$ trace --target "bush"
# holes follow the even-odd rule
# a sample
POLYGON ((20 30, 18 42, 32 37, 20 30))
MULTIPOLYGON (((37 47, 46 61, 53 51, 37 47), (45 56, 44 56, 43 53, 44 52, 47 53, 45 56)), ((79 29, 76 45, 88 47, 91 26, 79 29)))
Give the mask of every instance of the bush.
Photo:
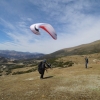
POLYGON ((4 72, 0 70, 0 73, 4 72))
POLYGON ((6 75, 8 75, 13 72, 10 70, 6 70, 6 75))
POLYGON ((59 66, 63 68, 72 66, 74 63, 72 61, 68 61, 66 62, 62 62, 61 66, 59 66))
POLYGON ((19 71, 12 73, 12 75, 21 74, 33 72, 37 70, 37 68, 32 68, 32 69, 25 71, 19 71))
POLYGON ((8 67, 9 69, 10 70, 20 68, 26 67, 23 65, 12 65, 8 67))

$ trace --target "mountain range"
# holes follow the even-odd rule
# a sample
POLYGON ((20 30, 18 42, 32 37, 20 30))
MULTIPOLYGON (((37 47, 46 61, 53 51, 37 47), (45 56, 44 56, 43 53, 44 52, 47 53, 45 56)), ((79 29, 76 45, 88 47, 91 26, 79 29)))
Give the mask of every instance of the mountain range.
POLYGON ((26 52, 22 52, 11 50, 0 50, 0 57, 3 57, 13 59, 24 59, 37 58, 44 56, 44 54, 40 53, 34 53, 26 52))
POLYGON ((85 44, 84 44, 77 46, 69 48, 65 48, 49 54, 36 53, 24 52, 20 52, 12 50, 11 51, 9 50, 0 50, 0 57, 3 57, 15 59, 23 59, 38 58, 42 58, 40 57, 44 58, 57 57, 67 56, 76 55, 83 55, 96 53, 100 53, 100 40, 98 40, 91 43, 85 44))

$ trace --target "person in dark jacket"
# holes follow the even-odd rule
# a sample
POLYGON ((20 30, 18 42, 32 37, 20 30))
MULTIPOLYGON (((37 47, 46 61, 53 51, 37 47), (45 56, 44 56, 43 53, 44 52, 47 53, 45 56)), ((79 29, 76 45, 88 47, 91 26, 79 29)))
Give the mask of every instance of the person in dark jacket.
POLYGON ((43 79, 44 74, 45 70, 47 71, 48 66, 50 68, 49 64, 45 61, 47 60, 44 60, 40 62, 38 66, 38 71, 40 74, 40 79, 43 79))
POLYGON ((89 58, 85 57, 85 66, 87 69, 88 65, 87 67, 88 63, 88 59, 89 58))

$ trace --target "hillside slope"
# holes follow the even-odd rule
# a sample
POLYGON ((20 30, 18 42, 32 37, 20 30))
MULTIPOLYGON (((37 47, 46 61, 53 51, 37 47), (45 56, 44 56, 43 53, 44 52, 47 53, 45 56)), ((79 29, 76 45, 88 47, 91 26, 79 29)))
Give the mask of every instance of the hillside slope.
POLYGON ((48 55, 45 56, 47 57, 59 57, 64 56, 77 55, 91 54, 96 53, 100 53, 100 40, 87 44, 85 44, 74 47, 62 49, 48 55))
POLYGON ((76 65, 72 67, 66 68, 55 68, 52 70, 48 70, 48 73, 45 73, 45 79, 41 80, 40 78, 39 80, 39 74, 37 71, 31 73, 19 75, 14 75, 4 76, 0 77, 0 100, 100 100, 100 65, 98 64, 89 64, 88 70, 87 68, 86 70, 83 64, 79 65, 76 65))

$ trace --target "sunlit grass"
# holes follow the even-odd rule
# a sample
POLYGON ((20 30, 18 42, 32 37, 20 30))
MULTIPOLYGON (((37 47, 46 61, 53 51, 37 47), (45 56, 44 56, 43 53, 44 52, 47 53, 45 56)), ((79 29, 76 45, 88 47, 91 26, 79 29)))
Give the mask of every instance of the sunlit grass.
MULTIPOLYGON (((0 100, 100 100, 100 64, 96 64, 90 63, 89 62, 88 69, 85 68, 84 63, 79 63, 81 64, 75 64, 74 66, 66 68, 53 68, 51 71, 49 68, 48 73, 46 71, 44 77, 46 78, 42 80, 39 78, 39 74, 38 71, 33 72, 19 75, 15 75, 1 76, 0 79, 0 100)), ((64 57, 63 59, 65 59, 64 57)), ((77 59, 79 59, 78 57, 77 59)))

